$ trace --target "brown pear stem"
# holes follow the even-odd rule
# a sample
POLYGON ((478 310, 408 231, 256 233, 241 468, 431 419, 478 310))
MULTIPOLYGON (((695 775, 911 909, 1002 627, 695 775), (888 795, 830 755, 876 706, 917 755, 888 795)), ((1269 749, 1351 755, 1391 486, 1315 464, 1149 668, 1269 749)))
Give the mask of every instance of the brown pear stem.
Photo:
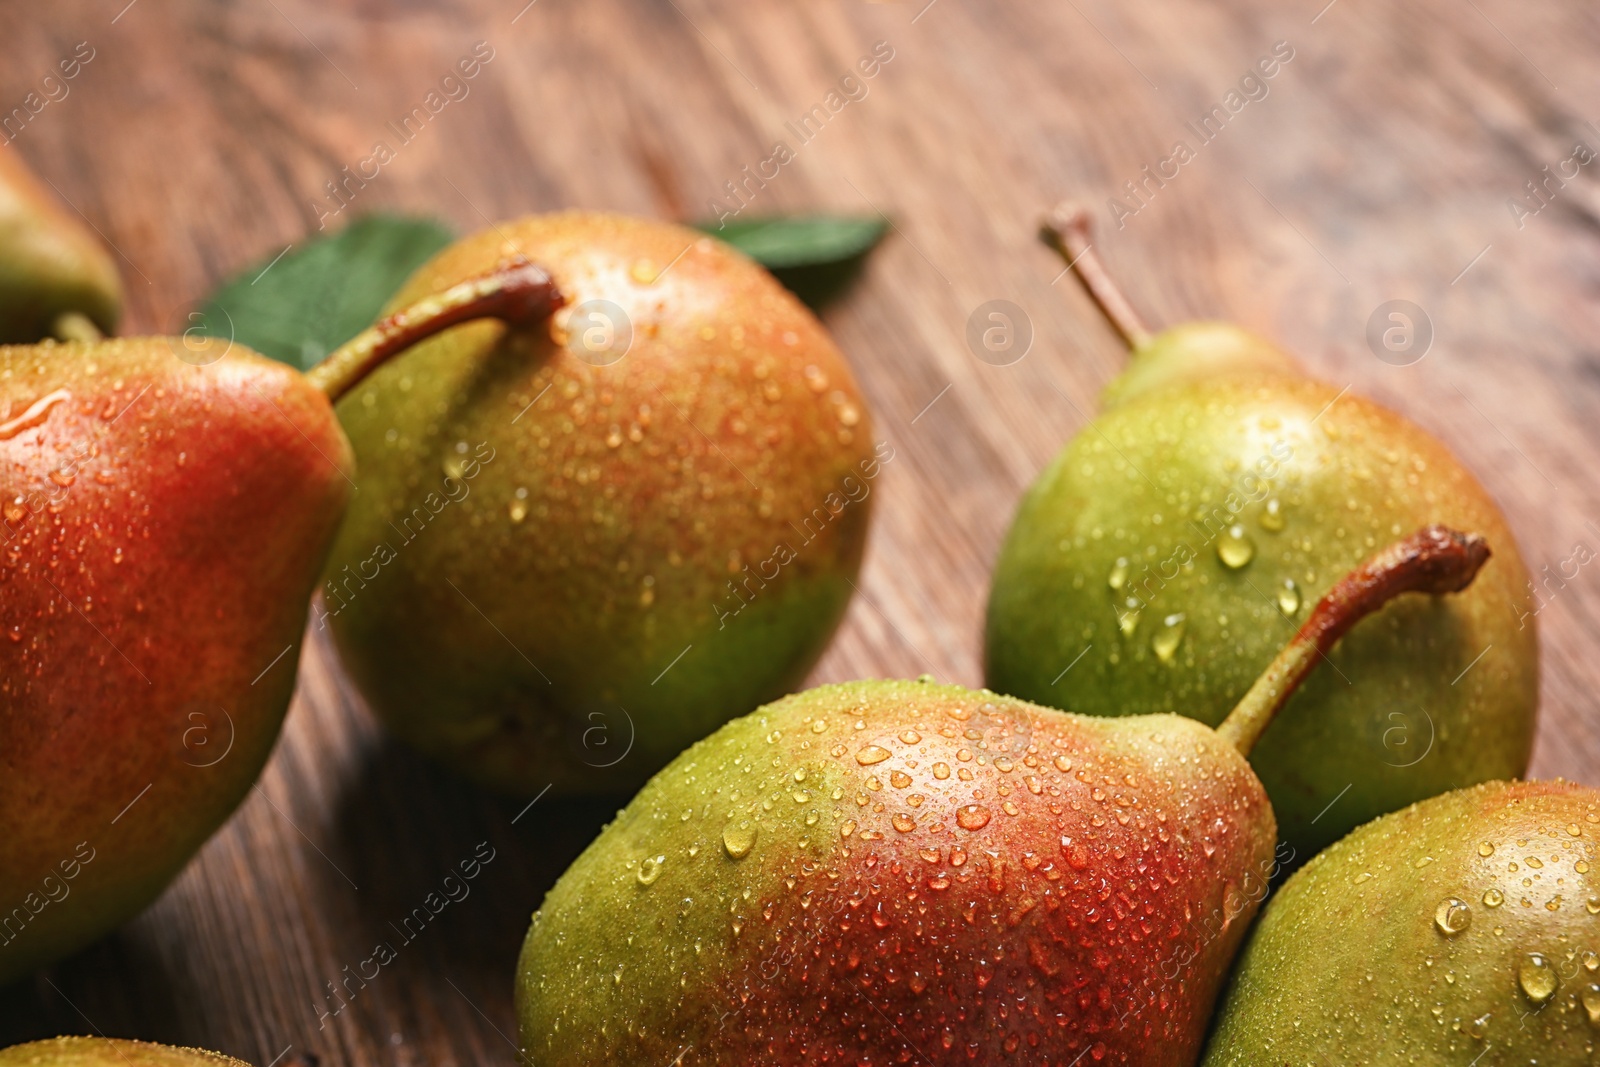
POLYGON ((1431 525, 1383 549, 1338 582, 1318 603, 1304 624, 1218 728, 1216 732, 1246 755, 1317 663, 1357 622, 1380 609, 1390 600, 1408 591, 1439 595, 1461 591, 1469 585, 1491 553, 1487 542, 1477 534, 1463 534, 1442 525, 1431 525))
POLYGON ((498 318, 513 326, 527 327, 543 321, 566 302, 547 271, 520 256, 479 277, 468 280, 418 302, 382 320, 340 347, 307 373, 309 381, 336 402, 390 357, 452 326, 475 319, 498 318))
POLYGON ((1121 335, 1130 349, 1137 349, 1149 341, 1152 334, 1110 275, 1093 249, 1090 213, 1084 206, 1064 201, 1044 217, 1041 223, 1041 237, 1062 256, 1109 322, 1121 335))

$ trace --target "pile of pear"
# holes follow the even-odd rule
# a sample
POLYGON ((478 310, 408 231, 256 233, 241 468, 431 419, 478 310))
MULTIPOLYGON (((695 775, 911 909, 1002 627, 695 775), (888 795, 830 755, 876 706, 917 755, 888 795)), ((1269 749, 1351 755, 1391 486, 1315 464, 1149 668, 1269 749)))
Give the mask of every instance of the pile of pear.
MULTIPOLYGON (((1537 707, 1537 635, 1522 605, 1528 576, 1505 520, 1481 486, 1436 440, 1381 406, 1307 377, 1275 346, 1223 323, 1148 331, 1093 256, 1081 216, 1057 215, 1047 229, 1134 353, 1093 421, 1027 493, 998 562, 985 630, 989 689, 869 680, 793 694, 843 617, 866 544, 871 482, 887 457, 847 364, 814 316, 753 262, 711 238, 676 226, 581 212, 523 219, 465 238, 419 270, 375 325, 306 376, 224 341, 96 338, 114 328, 122 296, 110 258, 16 163, 0 160, 0 339, 50 342, 2 347, 0 622, 0 888, 16 902, 0 953, 0 985, 80 950, 150 903, 248 792, 278 737, 311 604, 372 710, 404 741, 508 795, 644 788, 561 879, 534 916, 515 976, 521 1052, 530 1063, 995 1062, 1166 1064, 1592 1062, 1600 1026, 1600 893, 1591 880, 1600 795, 1577 785, 1504 781, 1525 772, 1537 707)), ((121 1041, 65 1039, 0 1050, 0 1067, 238 1063, 215 1054, 121 1041)))

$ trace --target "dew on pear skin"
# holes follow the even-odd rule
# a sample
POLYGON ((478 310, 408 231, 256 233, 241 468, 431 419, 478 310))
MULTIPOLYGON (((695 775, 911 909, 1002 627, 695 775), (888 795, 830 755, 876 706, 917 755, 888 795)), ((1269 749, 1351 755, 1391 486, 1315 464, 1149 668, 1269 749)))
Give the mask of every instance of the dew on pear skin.
POLYGON ((969 804, 959 809, 956 818, 958 825, 967 830, 974 831, 981 829, 988 824, 992 816, 991 812, 986 807, 976 804, 969 804))
POLYGON ((1485 841, 1478 846, 1478 854, 1482 857, 1487 858, 1493 855, 1495 849, 1492 843, 1485 841))
POLYGON ((914 819, 909 815, 903 812, 897 812, 892 816, 891 821, 892 825, 898 832, 905 833, 909 832, 915 829, 916 823, 914 819))
POLYGON ((855 758, 859 765, 866 766, 872 766, 887 760, 891 755, 889 751, 877 745, 868 745, 857 752, 855 758))
POLYGON ((1140 609, 1141 603, 1137 598, 1129 597, 1126 602, 1124 610, 1118 613, 1118 627, 1124 637, 1131 636, 1137 628, 1140 617, 1140 609))
POLYGON ((1593 1028, 1600 1028, 1600 984, 1590 983, 1582 991, 1580 995, 1580 1001, 1584 1009, 1588 1024, 1593 1028))
POLYGON ((1482 898, 1483 902, 1487 907, 1494 908, 1500 907, 1504 900, 1504 895, 1499 889, 1491 887, 1485 891, 1482 898))
POLYGON ((1218 540, 1216 550, 1218 557, 1224 565, 1230 569, 1236 570, 1244 567, 1253 559, 1255 552, 1255 545, 1241 524, 1236 524, 1229 527, 1218 540))
POLYGON ((1452 897, 1441 900, 1435 912, 1434 921, 1439 931, 1447 937, 1453 938, 1463 932, 1470 926, 1471 920, 1470 907, 1463 901, 1457 898, 1452 897))
POLYGON ((57 389, 36 400, 20 414, 0 424, 0 440, 11 439, 26 431, 42 424, 56 405, 70 399, 71 393, 65 389, 57 389))
POLYGON ((652 885, 659 877, 665 861, 665 855, 658 855, 642 860, 639 865, 636 874, 637 881, 644 886, 652 885))
POLYGON ((757 829, 748 823, 730 824, 723 831, 723 842, 726 853, 733 859, 741 859, 748 855, 752 849, 757 836, 757 829))
POLYGON ((1259 523, 1262 528, 1271 532, 1278 532, 1283 530, 1285 526, 1285 521, 1281 503, 1276 497, 1267 500, 1259 517, 1259 523))
POLYGON ((528 511, 527 505, 521 500, 513 500, 509 506, 508 512, 510 520, 514 523, 519 523, 523 522, 527 515, 528 511))
POLYGON ((1518 965, 1518 984, 1527 1000, 1536 1007, 1542 1007, 1553 998, 1559 986, 1559 977, 1555 968, 1546 957, 1539 953, 1527 953, 1518 965))
POLYGON ((1182 641, 1186 627, 1186 615, 1182 612, 1165 615, 1160 627, 1151 639, 1151 649, 1162 663, 1167 663, 1173 660, 1182 641))
POLYGON ((1108 578, 1108 584, 1110 589, 1115 592, 1119 592, 1126 584, 1129 573, 1129 560, 1125 557, 1119 557, 1115 562, 1108 578))
POLYGON ((1276 599, 1281 613, 1287 617, 1292 617, 1299 609, 1302 601, 1299 587, 1292 578, 1284 578, 1278 589, 1276 599))

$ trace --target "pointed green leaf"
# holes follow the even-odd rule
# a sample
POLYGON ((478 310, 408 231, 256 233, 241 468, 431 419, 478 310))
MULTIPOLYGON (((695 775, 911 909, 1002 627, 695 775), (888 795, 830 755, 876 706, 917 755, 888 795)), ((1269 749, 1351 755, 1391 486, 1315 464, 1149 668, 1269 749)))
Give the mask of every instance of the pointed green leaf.
POLYGON ((337 234, 298 242, 279 258, 263 260, 221 286, 203 306, 199 318, 203 332, 231 338, 269 357, 306 370, 369 325, 413 271, 453 239, 450 230, 430 219, 389 215, 373 215, 359 219, 337 234))

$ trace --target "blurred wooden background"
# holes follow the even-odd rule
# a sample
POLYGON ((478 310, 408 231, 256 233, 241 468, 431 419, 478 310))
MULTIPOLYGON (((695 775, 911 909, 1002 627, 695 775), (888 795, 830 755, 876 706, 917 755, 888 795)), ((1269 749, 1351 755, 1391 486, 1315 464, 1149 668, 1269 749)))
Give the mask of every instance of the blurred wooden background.
MULTIPOLYGON (((1525 188, 1600 139, 1600 16, 1580 5, 1528 5, 1512 0, 1243 0, 1223 5, 1086 0, 1011 6, 965 0, 875 4, 588 0, 63 0, 12 12, 0 42, 0 113, 12 110, 83 41, 95 56, 12 143, 117 247, 130 291, 129 332, 167 330, 223 276, 302 239, 330 206, 325 186, 364 158, 481 41, 494 57, 365 188, 347 215, 380 208, 436 213, 466 231, 499 217, 574 205, 693 219, 783 139, 797 154, 747 211, 884 211, 896 227, 827 321, 854 363, 897 456, 878 483, 878 515, 858 600, 814 680, 926 673, 977 685, 988 570, 1020 490, 1084 419, 1122 359, 1119 345, 1033 234, 1039 211, 1067 193, 1098 206, 1103 254, 1153 321, 1231 317, 1281 341, 1323 376, 1395 406, 1451 443, 1505 505, 1533 569, 1600 546, 1600 229, 1599 160, 1536 201, 1525 188), (1104 202, 1160 159, 1281 40, 1294 57, 1119 231, 1104 202), (1378 361, 1364 339, 1369 315, 1391 298, 1422 305, 1435 331, 1427 358, 1403 368, 1378 361), (969 316, 995 298, 1024 308, 1033 336, 1026 358, 1005 367, 978 360, 965 341, 969 316), (788 129, 883 40, 894 58, 803 147, 788 129)), ((544 800, 513 825, 521 806, 490 800, 385 741, 356 705, 325 648, 310 647, 283 740, 257 791, 157 905, 110 940, 0 997, 2 1043, 67 1032, 133 1036, 222 1050, 265 1067, 313 1054, 327 1064, 451 1066, 514 1060, 511 971, 527 920, 542 894, 615 805, 544 800), (453 904, 337 1017, 320 1018, 324 983, 341 979, 481 841, 496 851, 466 899, 453 904)), ((1600 569, 1583 569, 1543 610, 1545 706, 1534 772, 1599 783, 1600 569)))

